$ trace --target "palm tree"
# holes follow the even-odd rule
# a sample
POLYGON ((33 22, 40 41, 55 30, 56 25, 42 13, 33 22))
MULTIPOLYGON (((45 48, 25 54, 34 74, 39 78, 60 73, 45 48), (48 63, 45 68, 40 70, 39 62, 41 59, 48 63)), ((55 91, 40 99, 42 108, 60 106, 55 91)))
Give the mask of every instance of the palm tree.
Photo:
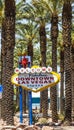
MULTIPOLYGON (((32 4, 34 5, 37 15, 36 17, 36 21, 39 22, 39 32, 40 42, 40 46, 41 60, 41 66, 46 66, 46 38, 47 40, 46 35, 46 24, 49 18, 50 18, 50 14, 48 13, 47 15, 46 9, 45 11, 42 5, 41 7, 42 2, 41 4, 42 1, 38 1, 32 0, 32 4)), ((48 114, 48 89, 45 90, 40 93, 40 112, 43 112, 43 117, 47 118, 48 114)))
MULTIPOLYGON (((8 1, 10 0, 5 0, 5 8, 4 13, 5 11, 5 16, 4 20, 5 18, 5 23, 3 27, 3 28, 5 34, 5 38, 3 39, 5 44, 4 49, 2 49, 2 54, 5 49, 6 51, 5 59, 6 63, 5 68, 6 72, 5 70, 6 74, 4 75, 5 79, 4 77, 5 80, 4 80, 6 84, 3 85, 6 85, 2 87, 4 88, 3 95, 5 95, 5 97, 3 96, 4 98, 1 100, 5 100, 5 109, 4 114, 6 115, 5 117, 8 125, 11 124, 12 126, 13 122, 13 117, 14 113, 13 108, 13 87, 11 83, 11 77, 13 73, 13 55, 15 43, 15 1, 12 0, 8 1)), ((5 52, 4 53, 5 55, 5 52)))
POLYGON ((60 71, 61 75, 60 88, 60 114, 64 114, 64 104, 65 106, 64 101, 64 51, 63 47, 61 47, 62 49, 60 51, 60 71))
MULTIPOLYGON (((52 48, 52 70, 56 72, 57 72, 57 44, 58 30, 58 12, 57 14, 58 10, 57 10, 59 6, 60 8, 60 1, 56 0, 56 1, 49 0, 49 1, 42 0, 45 8, 48 10, 46 11, 50 11, 51 15, 51 34, 52 48)), ((51 101, 50 99, 51 103, 52 115, 52 120, 53 122, 57 122, 58 121, 57 110, 57 89, 55 85, 54 88, 53 86, 50 90, 50 95, 51 101)))
MULTIPOLYGON (((41 66, 46 66, 46 36, 45 23, 43 20, 40 25, 40 31, 39 29, 40 39, 40 45, 41 59, 41 66)), ((48 113, 48 89, 45 90, 41 92, 41 98, 40 96, 41 100, 41 107, 39 108, 42 108, 43 116, 44 117, 48 118, 47 117, 48 113)))
MULTIPOLYGON (((5 41, 5 22, 6 22, 4 18, 4 1, 0 0, 0 27, 2 31, 1 32, 1 38, 2 36, 1 41, 1 45, 2 43, 1 48, 1 83, 4 87, 6 85, 5 80, 6 82, 5 77, 5 72, 6 60, 5 56, 6 56, 5 41)), ((4 117, 6 117, 4 113, 5 109, 5 100, 2 100, 1 111, 2 109, 1 114, 2 117, 5 121, 6 118, 4 117)), ((3 98, 1 99, 5 99, 5 95, 3 90, 3 98)), ((5 89, 5 88, 6 87, 2 88, 5 89)))
POLYGON ((64 114, 65 106, 64 108, 65 103, 64 96, 65 98, 64 91, 65 86, 64 83, 64 48, 62 38, 62 32, 60 31, 58 39, 58 46, 60 50, 60 55, 59 53, 60 57, 60 114, 64 115, 64 114))
MULTIPOLYGON (((2 34, 1 45, 2 43, 1 48, 1 83, 3 86, 3 90, 5 90, 6 92, 6 86, 5 88, 6 84, 6 80, 5 76, 6 68, 6 53, 5 40, 5 22, 6 22, 3 18, 2 23, 2 31, 1 36, 2 34)), ((2 104, 2 117, 5 121, 6 117, 5 119, 6 115, 4 114, 5 110, 5 99, 6 99, 4 91, 3 91, 2 104)))
MULTIPOLYGON (((56 71, 57 73, 57 44, 58 30, 58 15, 61 11, 61 2, 57 0, 56 1, 54 0, 49 0, 47 1, 43 0, 39 0, 42 1, 41 5, 43 5, 44 9, 48 11, 46 12, 50 12, 51 22, 51 34, 52 48, 52 67, 53 71, 56 71), (60 8, 60 12, 59 10, 60 8)), ((54 88, 53 86, 50 90, 51 105, 52 111, 52 118, 53 122, 57 122, 58 117, 57 114, 57 92, 56 85, 54 88)))
POLYGON ((71 60, 72 72, 72 121, 74 121, 74 77, 73 79, 74 73, 74 66, 73 68, 74 64, 74 41, 72 42, 71 53, 71 60))
MULTIPOLYGON (((53 13, 51 21, 51 33, 52 47, 52 67, 53 71, 57 72, 57 44, 58 30, 58 17, 57 13, 53 13)), ((57 89, 55 85, 54 87, 50 88, 51 103, 52 114, 52 118, 53 122, 57 122, 58 119, 57 114, 57 89)))
POLYGON ((71 80, 72 82, 71 75, 71 60, 70 55, 71 41, 71 35, 72 21, 71 22, 72 18, 72 9, 71 5, 70 0, 64 0, 62 15, 62 21, 63 35, 64 52, 64 64, 65 78, 65 122, 69 123, 67 124, 69 125, 71 121, 71 115, 72 101, 72 87, 71 80))
MULTIPOLYGON (((73 23, 72 30, 72 40, 71 53, 71 59, 72 71, 72 121, 74 121, 74 81, 73 77, 74 73, 74 68, 73 70, 74 66, 73 68, 74 60, 74 25, 73 23)), ((74 20, 74 19, 73 18, 73 20, 74 20)))

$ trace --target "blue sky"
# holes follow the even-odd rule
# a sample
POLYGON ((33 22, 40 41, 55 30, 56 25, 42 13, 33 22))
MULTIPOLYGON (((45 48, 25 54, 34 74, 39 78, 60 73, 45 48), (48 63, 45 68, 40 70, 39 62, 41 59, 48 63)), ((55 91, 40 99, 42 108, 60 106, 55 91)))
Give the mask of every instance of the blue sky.
MULTIPOLYGON (((20 2, 22 1, 20 0, 15 0, 17 2, 15 3, 20 2)), ((31 2, 31 0, 26 0, 26 2, 31 2)), ((24 1, 25 0, 23 0, 23 1, 24 1)))

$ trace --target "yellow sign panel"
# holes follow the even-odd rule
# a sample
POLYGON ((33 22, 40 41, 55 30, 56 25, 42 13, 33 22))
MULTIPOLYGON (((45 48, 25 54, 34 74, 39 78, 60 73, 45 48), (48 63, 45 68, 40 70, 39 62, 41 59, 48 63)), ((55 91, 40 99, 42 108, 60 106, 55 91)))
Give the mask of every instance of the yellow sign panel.
MULTIPOLYGON (((48 88, 48 87, 52 87, 56 85, 60 80, 60 75, 58 73, 51 71, 45 72, 46 70, 46 68, 42 68, 42 72, 43 71, 42 73, 40 68, 40 70, 36 70, 32 69, 35 67, 32 67, 31 72, 30 69, 29 71, 27 67, 26 71, 27 73, 18 73, 13 75, 11 79, 12 84, 14 84, 14 85, 23 87, 23 89, 28 90, 35 92, 43 91, 44 90, 48 88), (28 72, 30 71, 30 73, 28 72)), ((21 72, 23 71, 24 72, 23 68, 22 70, 21 68, 21 72)))

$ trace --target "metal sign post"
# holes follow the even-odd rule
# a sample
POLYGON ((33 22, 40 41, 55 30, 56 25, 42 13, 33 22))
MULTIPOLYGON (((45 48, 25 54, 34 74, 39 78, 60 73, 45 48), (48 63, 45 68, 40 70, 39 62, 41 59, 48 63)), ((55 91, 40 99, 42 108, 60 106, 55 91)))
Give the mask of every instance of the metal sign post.
POLYGON ((3 89, 2 85, 0 85, 0 120, 1 118, 1 102, 3 89))
MULTIPOLYGON (((3 88, 1 84, 0 86, 0 93, 4 92, 3 91, 3 88)), ((0 97, 0 99, 1 99, 1 98, 0 97)))
MULTIPOLYGON (((20 56, 19 59, 19 68, 23 68, 21 67, 26 68, 27 65, 30 69, 31 65, 31 57, 29 56, 20 56)), ((29 112, 29 125, 32 125, 32 92, 30 90, 28 93, 28 97, 29 101, 28 99, 29 112)), ((22 106, 23 101, 21 100, 23 100, 22 93, 22 87, 21 86, 19 87, 20 97, 19 95, 20 101, 20 123, 23 123, 23 104, 22 106)))
POLYGON ((23 110, 22 99, 23 101, 22 96, 22 87, 20 85, 19 90, 20 96, 19 94, 20 102, 20 123, 23 123, 23 110))
MULTIPOLYGON (((22 91, 22 87, 20 85, 19 90, 19 95, 20 103, 19 101, 20 109, 20 123, 23 123, 23 107, 22 103, 23 103, 22 91)), ((22 66, 20 63, 22 58, 20 55, 19 60, 19 68, 23 67, 22 66)))
POLYGON ((30 91, 28 92, 29 104, 29 125, 32 125, 32 92, 30 91))

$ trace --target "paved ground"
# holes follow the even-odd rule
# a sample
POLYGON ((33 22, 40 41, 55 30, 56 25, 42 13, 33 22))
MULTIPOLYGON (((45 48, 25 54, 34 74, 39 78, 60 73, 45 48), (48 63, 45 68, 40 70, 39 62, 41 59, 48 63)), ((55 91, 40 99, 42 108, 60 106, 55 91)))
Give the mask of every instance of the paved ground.
POLYGON ((58 126, 56 127, 44 126, 41 128, 37 126, 29 126, 25 127, 22 123, 22 125, 20 125, 17 127, 10 126, 6 126, 0 127, 0 130, 14 130, 12 129, 17 130, 74 130, 74 126, 58 126), (33 128, 35 129, 32 129, 33 128))
POLYGON ((63 129, 66 130, 74 130, 74 126, 64 126, 63 129))
MULTIPOLYGON (((43 130, 74 130, 74 126, 44 126, 44 129, 40 129, 43 130)), ((2 130, 2 127, 6 126, 6 122, 3 122, 2 118, 0 121, 0 130, 2 130)), ((14 127, 17 127, 19 124, 19 119, 18 118, 14 118, 15 123, 14 127)), ((27 127, 28 123, 28 119, 26 120, 24 120, 24 125, 26 125, 27 127)), ((22 130, 24 129, 19 129, 22 130)), ((50 119, 49 121, 51 121, 50 119)), ((9 130, 9 128, 7 129, 9 130)), ((6 128, 5 130, 7 130, 6 128)), ((19 128, 19 127, 18 126, 18 128, 19 128)), ((11 128, 11 130, 12 130, 12 129, 11 128)), ((17 129, 16 128, 16 130, 17 130, 17 129)), ((36 130, 37 130, 37 129, 36 128, 36 130)))
POLYGON ((59 127, 61 126, 54 128, 54 130, 74 130, 74 126, 65 126, 61 127, 63 126, 59 127))

